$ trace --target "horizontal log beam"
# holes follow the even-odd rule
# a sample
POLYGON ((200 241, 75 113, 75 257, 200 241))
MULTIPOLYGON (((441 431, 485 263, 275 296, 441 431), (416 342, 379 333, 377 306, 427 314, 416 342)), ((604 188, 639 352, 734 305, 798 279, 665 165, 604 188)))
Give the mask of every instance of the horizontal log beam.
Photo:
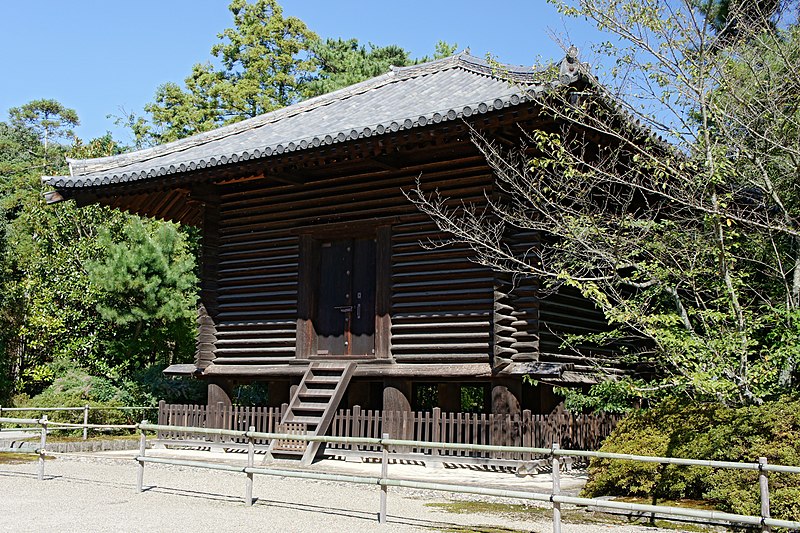
MULTIPOLYGON (((357 366, 354 377, 420 377, 488 379, 492 376, 490 367, 488 363, 446 364, 400 364, 362 363, 357 366)), ((226 376, 237 377, 247 376, 255 378, 262 377, 287 377, 302 376, 308 365, 301 361, 301 364, 227 365, 211 365, 204 370, 203 377, 222 377, 226 376)))

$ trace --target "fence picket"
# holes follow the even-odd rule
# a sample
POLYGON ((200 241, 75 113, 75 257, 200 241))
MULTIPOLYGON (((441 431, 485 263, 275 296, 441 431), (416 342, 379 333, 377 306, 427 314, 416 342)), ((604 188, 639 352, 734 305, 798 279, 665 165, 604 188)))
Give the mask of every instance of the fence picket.
MULTIPOLYGON (((446 442, 464 444, 503 445, 547 448, 555 441, 565 448, 596 450, 621 419, 621 415, 571 414, 560 408, 549 414, 534 414, 527 410, 513 415, 492 413, 486 414, 443 412, 437 408, 432 411, 414 412, 368 410, 355 407, 336 412, 330 431, 331 435, 344 437, 353 436, 377 438, 388 428, 394 428, 392 438, 409 439, 425 442, 446 442)), ((259 432, 275 432, 286 406, 274 407, 215 406, 160 403, 156 419, 164 426, 205 427, 218 427, 242 430, 252 426, 259 432)), ((439 450, 440 455, 492 458, 533 460, 531 453, 457 450, 439 450)), ((157 438, 171 440, 187 439, 194 440, 198 437, 187 431, 160 430, 157 438)), ((331 443, 331 449, 351 448, 355 450, 380 451, 375 445, 354 447, 331 443)), ((402 451, 430 454, 434 451, 429 448, 416 448, 402 451)), ((257 439, 259 446, 268 444, 267 440, 257 439)), ((245 442, 239 438, 234 438, 234 442, 245 442)))

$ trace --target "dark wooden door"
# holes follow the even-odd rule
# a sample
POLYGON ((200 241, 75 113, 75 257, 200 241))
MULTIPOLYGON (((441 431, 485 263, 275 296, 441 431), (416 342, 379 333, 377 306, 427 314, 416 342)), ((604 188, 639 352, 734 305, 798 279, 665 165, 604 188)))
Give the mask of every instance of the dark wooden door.
POLYGON ((316 320, 316 329, 318 336, 318 354, 335 356, 340 355, 374 355, 375 307, 376 264, 376 244, 374 239, 368 239, 352 239, 323 242, 320 249, 320 265, 316 320))

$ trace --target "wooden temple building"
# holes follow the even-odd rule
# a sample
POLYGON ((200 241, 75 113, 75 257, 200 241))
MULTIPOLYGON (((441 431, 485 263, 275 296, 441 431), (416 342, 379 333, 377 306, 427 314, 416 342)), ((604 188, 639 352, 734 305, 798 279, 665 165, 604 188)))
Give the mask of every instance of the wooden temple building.
MULTIPOLYGON (((484 387, 486 409, 495 412, 549 412, 559 403, 553 385, 585 385, 596 380, 593 363, 561 347, 563 334, 603 329, 603 316, 588 302, 570 292, 541 297, 536 279, 513 281, 471 261, 468 249, 455 246, 431 249, 421 243, 442 237, 436 225, 403 195, 420 179, 423 188, 461 201, 481 203, 493 189, 493 174, 470 137, 470 127, 513 144, 523 129, 541 127, 543 119, 535 97, 558 85, 580 88, 587 82, 575 57, 561 61, 559 78, 545 82, 530 68, 491 64, 463 52, 452 57, 390 71, 373 79, 260 116, 160 146, 106 158, 70 161, 70 176, 45 177, 48 201, 74 200, 79 205, 99 203, 142 215, 203 228, 197 353, 194 364, 169 367, 168 374, 190 374, 209 382, 209 403, 228 402, 235 384, 267 381, 270 404, 290 403, 290 418, 324 426, 327 413, 339 405, 400 410, 415 408, 415 387, 434 388, 442 410, 459 411, 461 386, 484 387), (524 383, 526 375, 539 385, 524 383)), ((539 246, 539 235, 509 232, 516 245, 531 248, 539 246)))

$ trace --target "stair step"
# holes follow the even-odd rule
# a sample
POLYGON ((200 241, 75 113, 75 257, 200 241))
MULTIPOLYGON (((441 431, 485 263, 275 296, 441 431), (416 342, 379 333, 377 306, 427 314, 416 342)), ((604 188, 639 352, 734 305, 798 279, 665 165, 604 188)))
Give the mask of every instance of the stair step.
POLYGON ((308 398, 329 399, 333 394, 333 389, 307 389, 305 390, 301 390, 298 394, 300 398, 308 398))
MULTIPOLYGON (((317 425, 322 418, 319 416, 308 416, 300 415, 302 416, 293 415, 291 422, 296 423, 304 423, 308 425, 317 425)), ((308 428, 308 431, 313 431, 313 428, 308 428)))
POLYGON ((315 402, 305 402, 301 401, 292 405, 292 410, 296 412, 297 410, 306 411, 323 411, 327 408, 327 403, 315 402))
POLYGON ((336 370, 342 373, 347 369, 350 363, 332 362, 319 362, 315 365, 314 370, 336 370))
MULTIPOLYGON (((282 418, 281 424, 294 424, 311 435, 321 435, 325 434, 333 419, 336 409, 355 370, 356 363, 312 362, 308 367, 301 381, 299 388, 293 397, 288 409, 282 418)), ((298 457, 303 465, 309 465, 320 448, 320 442, 309 442, 307 445, 288 439, 284 441, 272 441, 269 449, 287 458, 298 457), (289 450, 281 450, 284 446, 289 450), (305 449, 301 454, 300 449, 305 449)))
POLYGON ((306 380, 306 384, 334 384, 338 383, 341 379, 340 375, 333 376, 321 375, 315 375, 306 380))
POLYGON ((280 458, 283 456, 302 457, 305 452, 298 450, 279 450, 277 449, 272 452, 274 458, 280 458))

